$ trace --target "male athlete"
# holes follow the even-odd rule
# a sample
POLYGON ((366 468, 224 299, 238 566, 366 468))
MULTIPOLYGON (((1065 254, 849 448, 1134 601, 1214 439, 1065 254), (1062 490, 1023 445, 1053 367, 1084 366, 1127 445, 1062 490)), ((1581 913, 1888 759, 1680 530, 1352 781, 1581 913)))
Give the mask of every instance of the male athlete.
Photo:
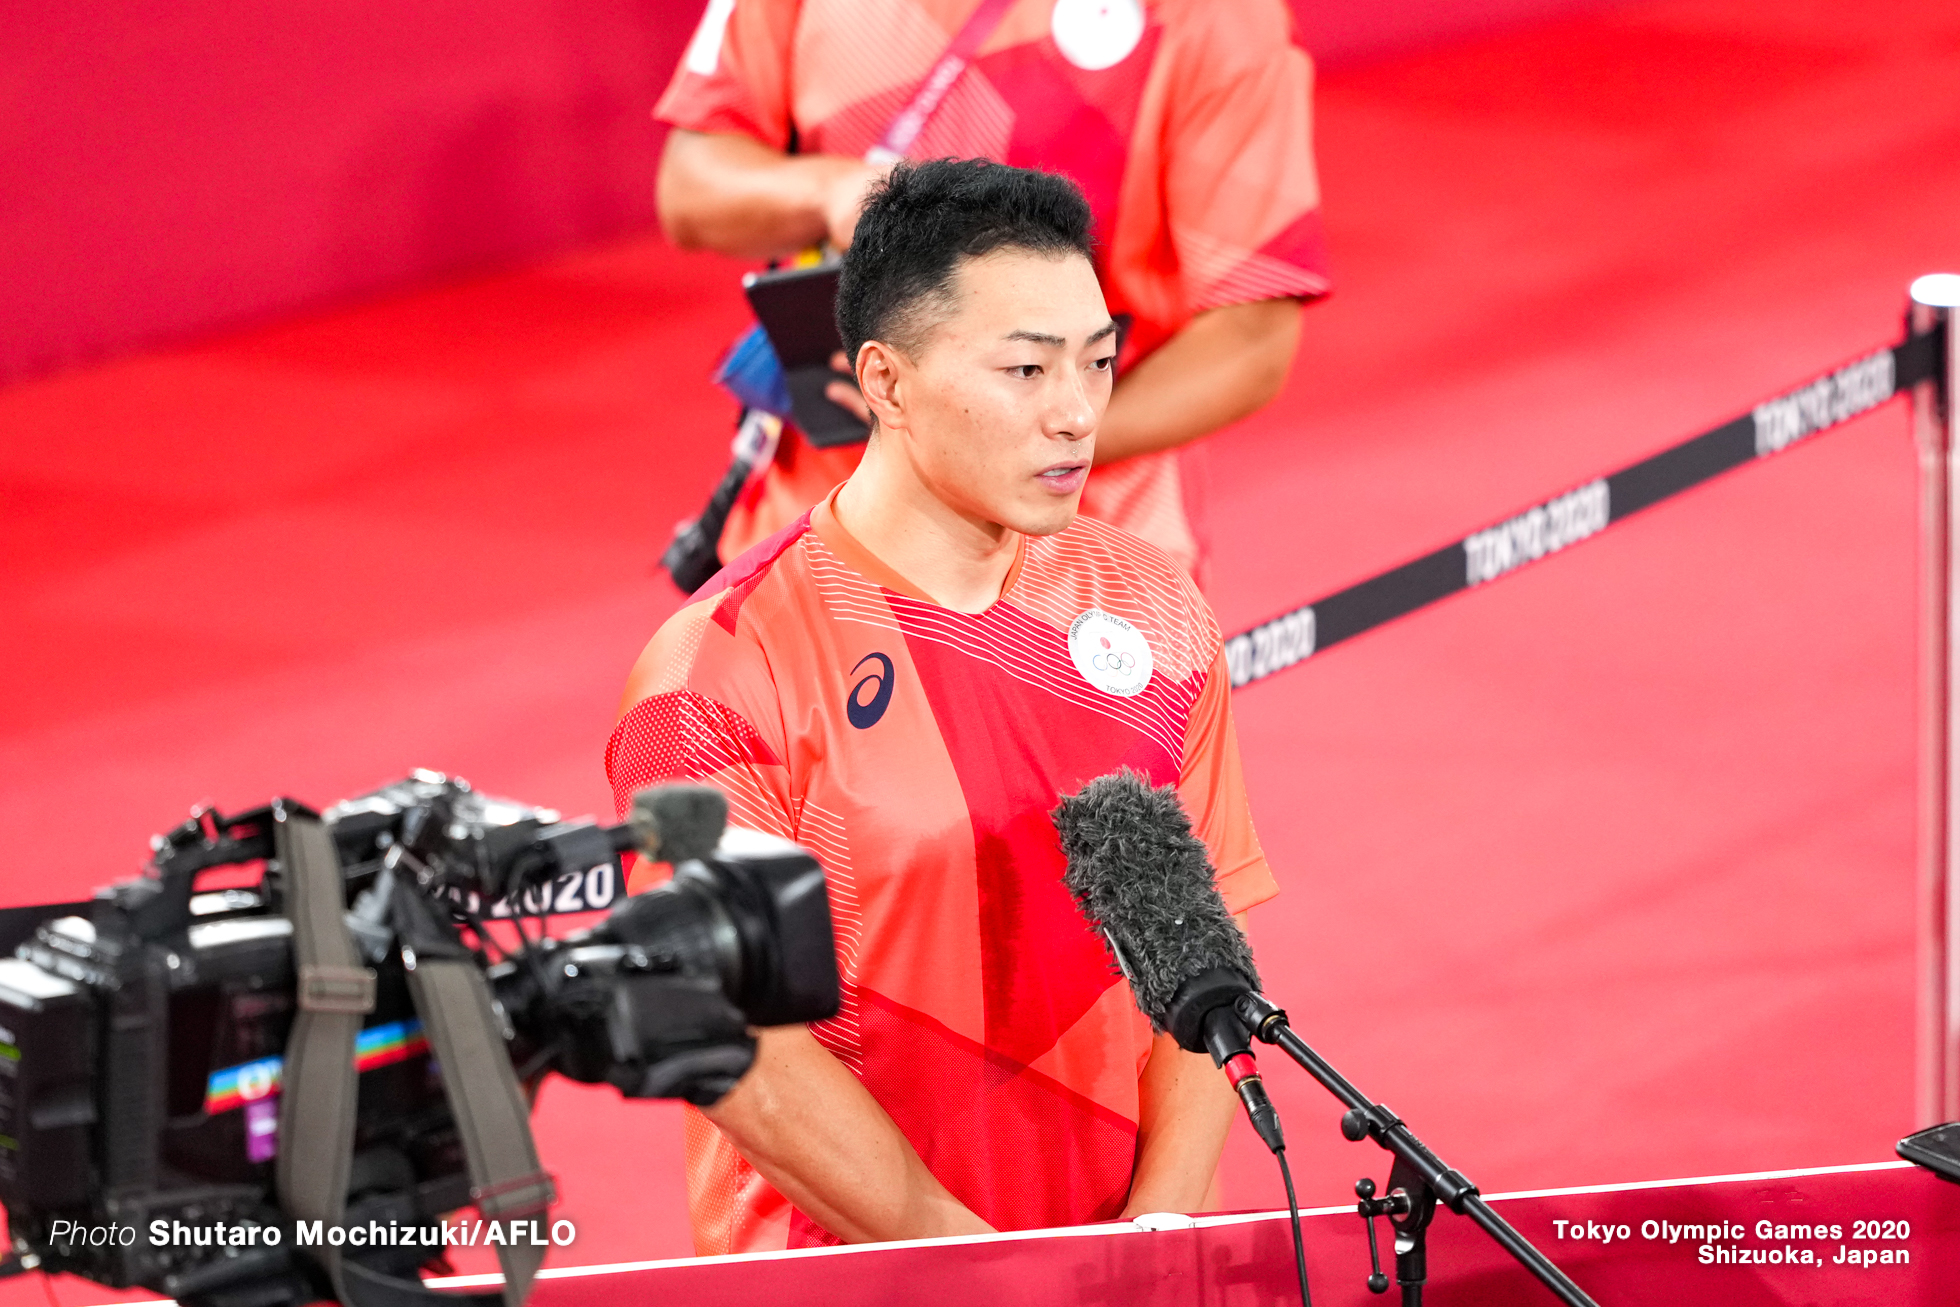
MULTIPOLYGON (((1284 384, 1298 342, 1301 304, 1329 289, 1311 137, 1311 61, 1293 39, 1285 0, 712 0, 656 114, 672 125, 659 170, 658 199, 663 227, 678 244, 746 258, 787 256, 822 239, 845 248, 866 186, 883 168, 864 161, 962 36, 984 37, 904 153, 913 158, 984 158, 1069 176, 1090 200, 1101 280, 1111 312, 1128 323, 1118 385, 1099 436, 1083 511, 1149 540, 1188 570, 1202 569, 1205 459, 1193 443, 1266 405, 1284 384)), ((818 449, 789 428, 767 471, 753 479, 723 529, 721 557, 727 561, 796 518, 852 472, 863 445, 818 449)), ((841 382, 831 393, 848 408, 861 401, 841 382)))
POLYGON ((1188 578, 1158 550, 1076 512, 1111 389, 1115 329, 1090 262, 1089 207, 1066 179, 977 160, 900 165, 871 197, 843 265, 837 318, 876 427, 858 469, 802 519, 734 562, 660 629, 632 671, 606 764, 621 809, 641 786, 682 777, 724 789, 735 820, 811 847, 827 870, 844 996, 840 1016, 814 1026, 763 1030, 755 1068, 718 1105, 688 1116, 689 1196, 697 1250, 713 1253, 1057 1226, 1159 1210, 1200 1210, 1236 1104, 1211 1061, 1156 1038, 1060 882, 1065 864, 1048 814, 1061 796, 1124 766, 1178 789, 1235 914, 1277 892, 1248 817, 1218 626, 1188 578))

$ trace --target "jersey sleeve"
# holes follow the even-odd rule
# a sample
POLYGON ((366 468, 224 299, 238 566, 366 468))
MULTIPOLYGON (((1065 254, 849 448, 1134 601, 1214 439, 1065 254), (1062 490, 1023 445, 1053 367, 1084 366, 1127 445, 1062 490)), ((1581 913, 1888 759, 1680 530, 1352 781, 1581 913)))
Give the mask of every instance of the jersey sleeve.
POLYGON ((687 131, 746 134, 778 150, 787 150, 791 137, 790 58, 799 0, 710 0, 667 89, 654 110, 655 118, 687 131))
POLYGON ((1308 55, 1291 40, 1289 15, 1281 0, 1208 0, 1186 7, 1171 57, 1172 96, 1165 147, 1164 204, 1183 276, 1187 312, 1274 298, 1319 296, 1332 286, 1319 210, 1319 188, 1312 148, 1312 68, 1308 55))
MULTIPOLYGON (((714 619, 716 600, 684 608, 664 625, 642 655, 629 681, 627 702, 606 749, 606 766, 618 816, 624 819, 636 791, 665 782, 682 781, 712 785, 727 796, 731 823, 792 839, 792 820, 782 723, 774 681, 761 649, 714 619)), ((628 887, 635 891, 646 887, 644 868, 636 868, 628 887)))
POLYGON ((1209 849, 1216 871, 1217 883, 1229 911, 1236 914, 1271 898, 1279 891, 1251 822, 1229 693, 1230 679, 1222 647, 1216 656, 1188 723, 1178 789, 1195 831, 1209 849))

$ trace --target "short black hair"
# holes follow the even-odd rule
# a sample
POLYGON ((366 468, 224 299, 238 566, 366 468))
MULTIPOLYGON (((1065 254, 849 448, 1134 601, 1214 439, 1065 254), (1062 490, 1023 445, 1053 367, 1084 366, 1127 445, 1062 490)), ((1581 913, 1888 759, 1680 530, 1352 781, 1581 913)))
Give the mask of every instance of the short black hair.
POLYGON ((1054 257, 1076 254, 1092 259, 1091 210, 1081 191, 1064 176, 976 159, 941 159, 913 164, 900 162, 870 193, 841 266, 835 309, 840 337, 853 364, 864 341, 877 338, 911 354, 922 342, 932 301, 946 299, 958 262, 1004 249, 1019 249, 1054 257))

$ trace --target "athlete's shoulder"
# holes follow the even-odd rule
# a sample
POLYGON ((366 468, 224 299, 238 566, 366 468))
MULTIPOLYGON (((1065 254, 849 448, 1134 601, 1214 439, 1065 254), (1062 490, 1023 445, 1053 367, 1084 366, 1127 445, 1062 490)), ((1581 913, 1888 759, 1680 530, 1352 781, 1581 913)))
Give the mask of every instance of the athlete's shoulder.
POLYGON ((689 604, 698 603, 730 591, 737 591, 745 587, 753 588, 756 582, 773 570, 780 559, 811 530, 812 513, 807 511, 788 526, 759 542, 727 564, 690 596, 689 604))
POLYGON ((1078 516, 1069 527, 1050 537, 1030 538, 1017 588, 1026 601, 1040 606, 1067 624, 1089 608, 1123 618, 1134 625, 1177 666, 1177 675, 1210 667, 1222 640, 1209 606, 1187 574, 1160 549, 1120 528, 1090 517, 1078 516))
POLYGON ((1201 604, 1202 600, 1186 572, 1161 549, 1129 531, 1094 517, 1080 513, 1066 529, 1042 540, 1054 544, 1058 556, 1069 558, 1075 566, 1111 573, 1119 582, 1154 590, 1169 589, 1201 604))
POLYGON ((808 513, 731 561, 664 622, 645 647, 629 675, 621 706, 621 712, 647 697, 710 681, 720 684, 768 675, 754 612, 757 605, 779 612, 784 605, 770 602, 772 590, 785 591, 795 609, 794 597, 805 577, 795 548, 809 533, 808 513))

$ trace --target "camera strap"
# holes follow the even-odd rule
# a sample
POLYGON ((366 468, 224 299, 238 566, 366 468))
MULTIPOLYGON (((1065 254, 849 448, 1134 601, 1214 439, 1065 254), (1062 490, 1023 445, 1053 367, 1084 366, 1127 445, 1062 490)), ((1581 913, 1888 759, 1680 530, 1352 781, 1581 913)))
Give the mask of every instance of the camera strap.
MULTIPOLYGON (((442 1075, 442 1082, 467 1158, 471 1198, 484 1221, 510 1223, 542 1215, 555 1197, 555 1184, 540 1164, 530 1126, 528 1103, 518 1083, 486 979, 474 956, 457 941, 452 927, 437 919, 428 901, 403 885, 396 887, 394 921, 403 949, 411 994, 442 1075)), ((547 1249, 533 1221, 520 1244, 513 1224, 511 1241, 495 1245, 504 1278, 504 1307, 522 1307, 547 1249)), ((450 1296, 425 1291, 438 1301, 453 1302, 450 1296)), ((356 1303, 354 1307, 384 1307, 380 1304, 356 1303)))
MULTIPOLYGON (((338 1227, 344 1214, 351 1165, 359 1081, 354 1066, 356 1038, 375 997, 375 973, 362 965, 344 921, 345 904, 341 868, 329 833, 319 816, 283 799, 273 804, 274 848, 283 872, 287 915, 291 922, 297 1011, 287 1044, 281 1080, 276 1185, 281 1207, 295 1218, 338 1227)), ((326 1245, 309 1251, 327 1272, 337 1295, 346 1301, 341 1249, 326 1245)))
MULTIPOLYGON (((292 1217, 338 1227, 345 1217, 360 1082, 354 1059, 357 1034, 375 999, 375 974, 362 965, 347 924, 343 875, 330 834, 319 817, 292 803, 274 804, 274 847, 282 869, 297 979, 297 1015, 287 1044, 282 1081, 276 1183, 280 1204, 292 1217)), ((525 1101, 519 1089, 486 982, 474 958, 415 891, 398 884, 391 914, 402 945, 411 994, 438 1066, 467 1160, 471 1197, 486 1222, 506 1222, 543 1212, 555 1196, 552 1181, 539 1165, 525 1101)), ((331 1244, 307 1250, 329 1275, 336 1296, 348 1307, 521 1307, 545 1253, 543 1239, 495 1243, 505 1281, 502 1293, 455 1295, 362 1265, 331 1244)))

